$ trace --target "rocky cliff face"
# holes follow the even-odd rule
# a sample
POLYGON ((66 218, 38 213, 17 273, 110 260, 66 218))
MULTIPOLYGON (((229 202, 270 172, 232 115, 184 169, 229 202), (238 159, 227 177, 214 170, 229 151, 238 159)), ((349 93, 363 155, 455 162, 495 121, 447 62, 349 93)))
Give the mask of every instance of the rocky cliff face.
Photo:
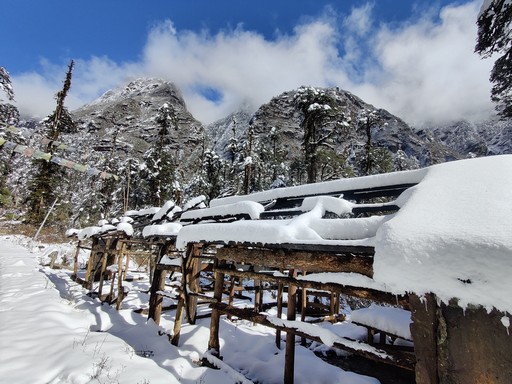
POLYGON ((425 128, 417 133, 423 137, 435 137, 445 145, 467 156, 487 156, 512 153, 512 120, 500 120, 496 119, 477 123, 472 123, 465 121, 456 122, 438 127, 425 128))
POLYGON ((158 136, 159 126, 156 120, 159 108, 166 103, 173 108, 176 118, 176 127, 168 133, 172 146, 181 153, 182 157, 188 158, 196 151, 204 136, 204 130, 201 123, 195 119, 188 111, 180 92, 172 83, 156 79, 138 79, 129 83, 126 87, 113 91, 109 91, 96 101, 73 112, 73 116, 84 138, 88 136, 91 141, 91 149, 98 151, 115 151, 121 155, 134 156, 147 150, 154 143, 158 136))
MULTIPOLYGON (((336 160, 346 161, 353 170, 352 175, 364 174, 361 164, 369 138, 373 149, 379 149, 381 156, 394 163, 391 170, 418 167, 465 157, 464 153, 445 145, 434 136, 419 135, 400 119, 386 111, 372 106, 349 92, 336 88, 323 88, 302 87, 272 98, 268 103, 263 105, 250 117, 245 114, 234 118, 237 125, 237 139, 248 140, 248 132, 251 131, 255 140, 267 148, 276 146, 287 154, 283 156, 290 162, 298 161, 302 155, 304 135, 304 121, 315 108, 328 108, 324 118, 317 114, 318 122, 317 127, 319 137, 331 134, 324 146, 320 149, 343 155, 336 160)), ((226 153, 233 124, 232 117, 207 126, 207 130, 219 153, 226 153)), ((337 173, 334 177, 344 176, 337 173)))

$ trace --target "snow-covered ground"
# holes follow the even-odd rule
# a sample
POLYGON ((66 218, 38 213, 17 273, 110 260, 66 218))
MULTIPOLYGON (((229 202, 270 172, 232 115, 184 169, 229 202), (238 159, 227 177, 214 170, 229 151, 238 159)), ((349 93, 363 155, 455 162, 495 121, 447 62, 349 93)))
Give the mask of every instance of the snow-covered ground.
MULTIPOLYGON (((271 329, 243 321, 234 323, 224 320, 221 325, 221 351, 225 364, 219 371, 201 366, 197 363, 206 353, 210 319, 199 319, 196 325, 183 324, 179 348, 170 344, 165 333, 170 333, 173 326, 174 311, 164 313, 160 326, 146 321, 147 317, 132 310, 147 306, 149 283, 145 278, 128 283, 130 291, 120 311, 87 296, 85 290, 70 279, 71 270, 55 270, 41 266, 41 262, 48 262, 50 253, 54 251, 71 256, 75 250, 71 245, 53 246, 32 243, 26 238, 18 236, 0 236, 0 382, 21 384, 50 383, 191 383, 231 383, 256 381, 262 383, 279 383, 283 381, 284 351, 275 347, 275 334, 271 329)), ((327 347, 313 344, 309 349, 296 345, 295 383, 325 383, 376 384, 378 380, 342 370, 326 363, 314 355, 313 350, 327 347)), ((364 337, 364 329, 348 323, 327 326, 330 332, 353 337, 364 337)))

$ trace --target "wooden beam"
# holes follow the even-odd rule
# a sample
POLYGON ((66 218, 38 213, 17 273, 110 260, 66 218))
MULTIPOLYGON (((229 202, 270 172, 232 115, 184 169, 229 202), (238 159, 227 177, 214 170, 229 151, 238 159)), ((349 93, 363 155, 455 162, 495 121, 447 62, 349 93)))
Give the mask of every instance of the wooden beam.
POLYGON ((242 247, 228 247, 219 248, 217 251, 218 258, 239 263, 246 263, 280 269, 294 269, 307 270, 311 273, 322 272, 349 272, 358 273, 369 277, 373 277, 373 259, 372 255, 368 254, 364 256, 348 252, 343 254, 340 249, 340 253, 311 252, 280 249, 250 248, 242 247))
POLYGON ((370 300, 376 302, 400 306, 406 309, 409 309, 408 296, 400 295, 394 295, 390 293, 384 292, 369 288, 358 287, 346 285, 342 285, 337 283, 324 283, 299 279, 294 279, 287 276, 276 276, 269 274, 244 271, 231 270, 227 268, 221 268, 217 267, 213 270, 226 274, 248 279, 259 279, 275 283, 282 283, 286 285, 292 284, 302 288, 307 288, 335 292, 346 295, 370 300))

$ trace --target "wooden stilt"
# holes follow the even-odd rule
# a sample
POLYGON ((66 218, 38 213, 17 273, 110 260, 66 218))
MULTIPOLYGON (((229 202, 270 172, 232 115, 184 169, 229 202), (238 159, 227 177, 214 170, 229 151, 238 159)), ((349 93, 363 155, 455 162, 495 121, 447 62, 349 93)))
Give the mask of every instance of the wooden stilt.
POLYGON ((185 264, 184 262, 183 272, 182 289, 185 299, 187 319, 190 324, 195 324, 197 307, 197 296, 187 294, 190 292, 195 293, 199 293, 199 285, 198 281, 200 268, 199 270, 198 248, 194 245, 190 244, 187 249, 187 256, 185 264))
POLYGON ((103 284, 107 261, 107 254, 103 254, 102 257, 101 261, 100 276, 99 286, 98 291, 98 295, 101 301, 103 284))
MULTIPOLYGON (((126 252, 126 256, 125 265, 123 272, 123 280, 125 280, 127 276, 128 270, 129 269, 130 253, 128 252, 126 252)), ((131 246, 127 246, 123 241, 124 249, 126 250, 130 248, 131 248, 131 246)))
POLYGON ((95 258, 98 251, 97 252, 98 243, 98 239, 94 238, 93 237, 93 242, 92 244, 91 251, 87 265, 86 275, 85 279, 87 283, 86 284, 86 288, 91 291, 93 287, 94 275, 93 271, 95 262, 95 258))
MULTIPOLYGON (((152 319, 156 324, 160 324, 160 319, 162 308, 163 296, 157 292, 165 290, 165 281, 167 272, 162 269, 155 269, 153 279, 151 284, 150 293, 149 308, 148 319, 152 319)), ((159 255, 155 257, 157 257, 159 262, 163 256, 167 253, 167 248, 164 244, 159 250, 159 255)))
MULTIPOLYGON (((284 377, 284 384, 294 384, 294 371, 295 349, 295 335, 291 333, 287 333, 286 338, 285 360, 284 377)), ((295 320, 296 316, 296 297, 297 287, 292 284, 289 284, 288 289, 287 312, 287 320, 295 320)), ((290 270, 288 275, 292 278, 296 278, 297 274, 295 270, 290 270)))
MULTIPOLYGON (((238 279, 237 277, 233 276, 230 277, 230 281, 229 298, 228 305, 231 306, 233 305, 235 288, 236 282, 238 279)), ((230 320, 233 318, 231 317, 233 316, 229 315, 226 317, 230 320)))
MULTIPOLYGON (((305 322, 307 307, 307 290, 305 287, 301 288, 301 321, 305 322)), ((301 345, 304 346, 306 345, 306 338, 302 337, 301 340, 301 345)), ((306 271, 303 271, 303 275, 306 276, 306 271)))
POLYGON ((173 332, 173 336, 171 340, 171 344, 177 346, 179 345, 180 334, 183 315, 183 311, 185 306, 185 298, 183 293, 181 293, 180 296, 177 307, 176 311, 174 327, 173 332))
POLYGON ((254 287, 255 291, 254 300, 254 308, 255 312, 259 312, 261 311, 262 301, 261 284, 262 284, 261 280, 254 280, 254 287))
MULTIPOLYGON (((282 313, 282 305, 283 287, 283 283, 278 283, 277 302, 277 318, 281 319, 282 313)), ((281 350, 281 332, 280 330, 276 330, 276 347, 281 350)))
POLYGON ((165 289, 166 270, 155 270, 155 273, 153 281, 150 292, 149 308, 148 319, 152 319, 156 324, 160 324, 161 311, 162 311, 163 296, 159 292, 165 289))
POLYGON ((116 277, 116 273, 115 271, 112 275, 110 291, 108 298, 108 303, 111 304, 113 303, 114 293, 115 281, 116 277))
MULTIPOLYGON (((208 344, 208 348, 211 352, 215 356, 220 358, 220 349, 219 334, 220 318, 221 312, 214 308, 212 311, 210 326, 210 335, 208 344)), ((222 300, 222 296, 224 281, 224 273, 219 272, 215 272, 214 276, 215 280, 214 287, 214 295, 213 297, 219 304, 222 300)), ((218 265, 221 266, 221 262, 217 261, 218 265)))
POLYGON ((78 258, 80 250, 81 244, 81 240, 79 240, 77 245, 75 254, 74 255, 73 273, 72 278, 76 278, 78 274, 78 258))
POLYGON ((126 245, 124 242, 121 242, 120 249, 118 255, 118 293, 116 306, 116 310, 120 310, 122 302, 124 298, 124 292, 122 284, 123 280, 123 272, 122 263, 124 255, 124 253, 126 245))

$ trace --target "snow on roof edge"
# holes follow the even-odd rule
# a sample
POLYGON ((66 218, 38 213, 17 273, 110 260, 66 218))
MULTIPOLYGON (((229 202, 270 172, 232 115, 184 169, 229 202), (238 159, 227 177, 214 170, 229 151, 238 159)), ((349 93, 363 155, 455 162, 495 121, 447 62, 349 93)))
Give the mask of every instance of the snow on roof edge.
POLYGON ((416 169, 418 170, 403 171, 352 178, 347 178, 311 184, 306 184, 297 186, 281 188, 258 192, 247 195, 240 195, 214 199, 210 200, 210 207, 215 207, 228 204, 232 204, 241 201, 252 201, 261 202, 274 200, 278 198, 283 198, 307 195, 326 194, 339 191, 361 189, 402 184, 415 184, 420 182, 428 171, 428 168, 416 169))

